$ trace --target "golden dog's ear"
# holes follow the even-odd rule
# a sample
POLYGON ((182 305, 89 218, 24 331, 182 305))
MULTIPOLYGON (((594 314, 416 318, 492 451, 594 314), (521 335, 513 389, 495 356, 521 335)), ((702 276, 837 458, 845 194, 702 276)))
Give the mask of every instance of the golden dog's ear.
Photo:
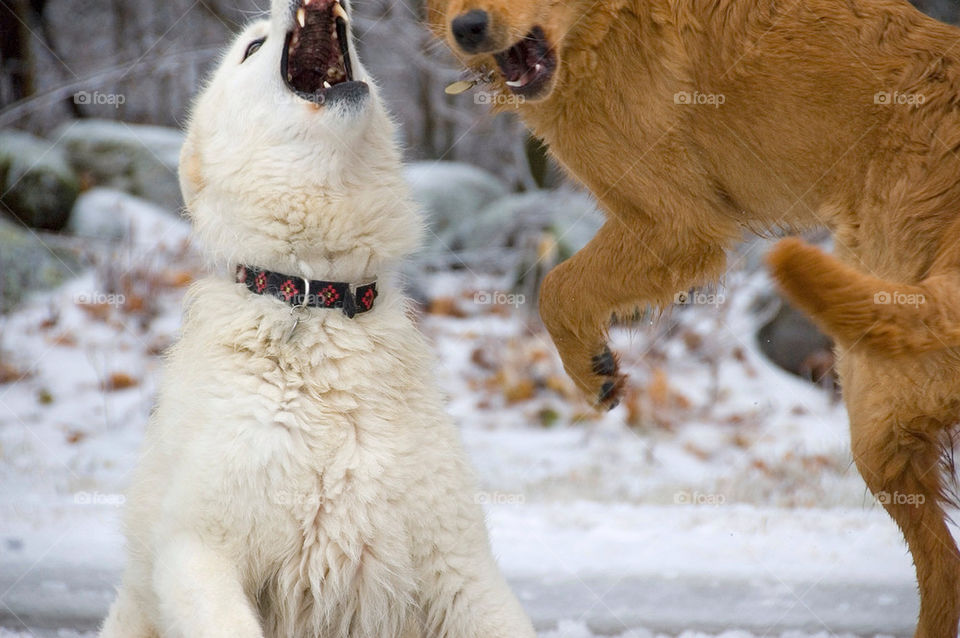
POLYGON ((185 205, 189 209, 199 193, 205 186, 201 160, 192 135, 188 135, 180 151, 179 168, 178 172, 181 191, 185 205))

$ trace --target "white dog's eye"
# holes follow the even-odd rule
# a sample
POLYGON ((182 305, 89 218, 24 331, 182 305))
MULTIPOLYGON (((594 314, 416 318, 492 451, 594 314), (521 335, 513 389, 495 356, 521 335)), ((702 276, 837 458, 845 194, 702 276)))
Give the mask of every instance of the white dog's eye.
POLYGON ((264 37, 253 41, 249 44, 244 54, 241 64, 249 57, 253 54, 260 49, 266 38, 264 37))

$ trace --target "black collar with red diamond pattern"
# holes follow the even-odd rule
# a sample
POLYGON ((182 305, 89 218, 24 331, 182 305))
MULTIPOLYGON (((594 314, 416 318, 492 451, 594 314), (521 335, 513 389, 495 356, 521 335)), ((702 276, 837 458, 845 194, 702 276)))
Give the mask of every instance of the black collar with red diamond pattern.
POLYGON ((272 296, 294 307, 341 308, 347 317, 352 318, 357 314, 371 310, 378 294, 376 281, 360 285, 338 282, 311 280, 238 264, 236 272, 236 281, 243 284, 253 293, 272 296))

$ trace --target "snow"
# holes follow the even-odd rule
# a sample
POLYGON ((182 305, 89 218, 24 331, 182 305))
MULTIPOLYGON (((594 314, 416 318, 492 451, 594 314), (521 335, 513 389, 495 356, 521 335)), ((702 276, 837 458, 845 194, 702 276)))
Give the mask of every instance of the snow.
MULTIPOLYGON (((436 302, 420 321, 437 354, 437 375, 477 471, 495 553, 546 637, 584 638, 597 633, 635 638, 661 635, 744 637, 755 635, 814 636, 825 628, 788 607, 796 591, 820 593, 804 605, 836 631, 909 633, 916 605, 912 566, 896 527, 869 495, 851 463, 843 407, 831 394, 776 369, 761 356, 752 338, 760 319, 750 308, 770 284, 763 272, 731 272, 722 290, 723 304, 684 306, 649 324, 614 330, 613 347, 621 353, 633 387, 620 408, 598 416, 574 392, 546 335, 535 327, 533 299, 507 306, 479 303, 483 293, 507 291, 506 277, 469 271, 423 272, 417 282, 436 302), (739 615, 691 596, 720 596, 731 587, 758 605, 739 615), (874 624, 849 610, 877 614, 874 624), (658 592, 678 600, 659 602, 658 592), (598 600, 581 599, 588 589, 598 600), (611 601, 629 595, 619 608, 611 601)), ((87 194, 86 203, 115 211, 132 228, 129 240, 95 248, 94 267, 79 278, 0 319, 0 361, 29 374, 20 381, 0 386, 0 559, 0 622, 15 627, 2 610, 27 609, 45 597, 69 599, 68 574, 100 574, 90 614, 101 614, 122 564, 119 512, 156 387, 159 353, 177 337, 182 292, 202 262, 187 243, 186 222, 128 196, 102 191, 87 194)), ((2 637, 28 635, 0 631, 2 637)))
MULTIPOLYGON (((541 638, 594 638, 595 634, 583 622, 567 620, 561 622, 557 629, 541 633, 541 638)), ((781 638, 853 638, 849 635, 823 632, 813 634, 805 634, 798 632, 785 632, 781 638)), ((632 629, 618 635, 618 638, 659 638, 665 634, 657 634, 641 629, 632 629)), ((67 630, 62 630, 54 634, 58 638, 93 638, 97 636, 95 632, 78 632, 67 630)), ((721 634, 714 634, 715 638, 754 638, 752 633, 740 631, 728 631, 721 634)), ((35 638, 35 633, 25 633, 0 629, 0 638, 35 638)), ((707 638, 711 635, 698 632, 685 632, 677 638, 707 638)))

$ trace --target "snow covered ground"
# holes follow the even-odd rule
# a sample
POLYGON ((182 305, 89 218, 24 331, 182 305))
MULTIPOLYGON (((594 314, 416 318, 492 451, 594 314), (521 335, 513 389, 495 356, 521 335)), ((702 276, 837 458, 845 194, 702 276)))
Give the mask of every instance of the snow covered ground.
MULTIPOLYGON (((725 287, 646 326, 615 330, 613 346, 622 354, 633 388, 622 406, 608 414, 596 415, 574 393, 545 334, 536 327, 534 301, 512 295, 505 278, 467 270, 422 273, 416 284, 432 298, 421 325, 436 347, 438 376, 483 484, 476 498, 487 506, 494 546, 502 566, 546 638, 585 638, 593 634, 646 638, 657 634, 741 638, 751 635, 910 635, 916 609, 912 567, 896 528, 866 490, 850 461, 844 410, 833 395, 778 370, 761 356, 752 337, 762 316, 752 306, 769 284, 763 274, 730 273, 725 287)), ((113 210, 135 228, 131 240, 91 250, 92 267, 66 286, 37 298, 0 322, 0 377, 12 381, 0 386, 0 625, 2 638, 39 626, 36 635, 73 636, 93 628, 108 602, 123 560, 117 518, 156 387, 159 353, 177 336, 180 298, 201 264, 186 242, 185 224, 118 199, 113 210)))

